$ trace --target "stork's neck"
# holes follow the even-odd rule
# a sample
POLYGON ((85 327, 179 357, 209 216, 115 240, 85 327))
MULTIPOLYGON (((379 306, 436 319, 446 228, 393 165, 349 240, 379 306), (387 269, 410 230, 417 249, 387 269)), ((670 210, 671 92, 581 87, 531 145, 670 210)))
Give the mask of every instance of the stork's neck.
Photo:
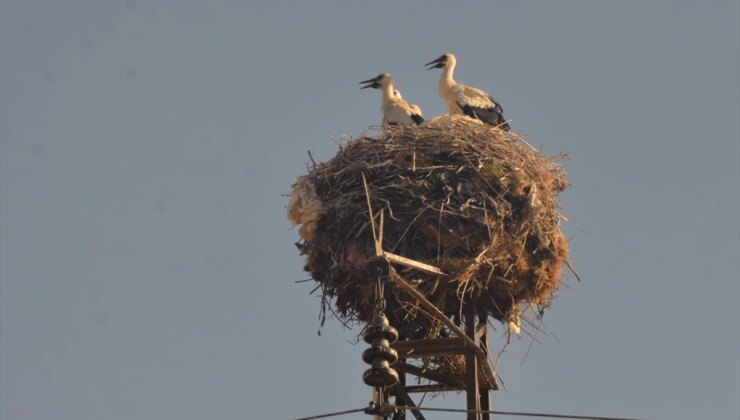
POLYGON ((455 62, 451 62, 443 67, 439 83, 439 93, 444 97, 451 87, 456 83, 453 78, 453 74, 455 66, 455 62))
POLYGON ((382 87, 382 106, 384 107, 388 105, 392 100, 393 97, 394 99, 394 90, 395 88, 393 82, 389 82, 382 87))

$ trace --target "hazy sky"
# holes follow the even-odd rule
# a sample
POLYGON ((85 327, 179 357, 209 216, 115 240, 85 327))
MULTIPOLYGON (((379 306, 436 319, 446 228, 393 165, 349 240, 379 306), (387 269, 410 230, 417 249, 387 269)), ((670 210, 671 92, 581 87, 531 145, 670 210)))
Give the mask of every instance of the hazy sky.
MULTIPOLYGON (((574 186, 562 196, 573 261, 585 281, 568 278, 545 322, 554 336, 539 336, 522 365, 530 340, 525 336, 508 346, 500 369, 507 389, 494 393, 495 409, 672 419, 737 419, 740 415, 739 195, 740 173, 740 9, 737 1, 621 1, 371 2, 0 0, 0 416, 2 420, 93 419, 281 419, 360 407, 370 399, 370 389, 361 382, 363 344, 351 344, 356 333, 331 320, 317 336, 319 300, 308 294, 313 284, 293 282, 306 278, 284 211, 290 184, 306 171, 307 149, 319 160, 329 159, 337 149, 330 136, 359 133, 380 120, 378 92, 359 91, 357 82, 389 71, 405 96, 431 116, 445 111, 436 89, 439 72, 425 72, 423 64, 450 50, 458 56, 457 80, 489 91, 501 102, 514 128, 547 153, 567 152, 573 159, 564 163, 574 186)), ((449 394, 424 405, 460 408, 465 400, 449 394)), ((493 335, 493 349, 502 348, 501 329, 493 335)))

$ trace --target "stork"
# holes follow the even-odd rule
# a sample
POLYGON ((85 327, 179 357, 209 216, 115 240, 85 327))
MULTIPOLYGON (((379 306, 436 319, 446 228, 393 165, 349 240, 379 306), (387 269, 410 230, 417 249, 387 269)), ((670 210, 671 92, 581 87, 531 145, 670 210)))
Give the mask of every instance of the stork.
POLYGON ((416 125, 420 124, 424 121, 421 110, 417 105, 411 105, 402 98, 400 93, 395 89, 392 77, 389 73, 383 73, 374 78, 363 81, 359 84, 366 84, 361 89, 369 88, 380 89, 382 92, 382 108, 383 114, 382 125, 416 125))
MULTIPOLYGON (((422 115, 422 113, 421 109, 418 105, 414 104, 408 104, 411 110, 412 111, 416 114, 420 116, 422 115)), ((401 93, 396 89, 394 89, 393 94, 394 92, 394 97, 397 99, 403 99, 401 93)), ((423 118, 421 121, 424 122, 423 118)))
POLYGON ((487 93, 479 89, 457 83, 453 78, 453 74, 456 63, 455 55, 447 53, 426 64, 428 70, 436 68, 443 68, 439 83, 439 94, 446 102, 451 114, 464 115, 498 127, 509 132, 510 127, 504 118, 502 107, 487 93))

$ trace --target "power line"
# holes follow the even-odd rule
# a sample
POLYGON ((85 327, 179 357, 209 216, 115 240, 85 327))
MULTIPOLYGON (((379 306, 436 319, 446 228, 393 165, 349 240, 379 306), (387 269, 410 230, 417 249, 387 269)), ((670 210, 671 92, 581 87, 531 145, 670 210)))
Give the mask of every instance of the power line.
MULTIPOLYGON (((481 413, 494 414, 506 416, 518 416, 529 417, 552 418, 580 420, 639 420, 641 419, 618 417, 596 416, 568 415, 564 414, 524 412, 503 411, 495 410, 474 410, 460 409, 425 407, 399 406, 394 406, 394 408, 402 410, 417 411, 455 412, 460 413, 481 413)), ((299 418, 294 420, 311 420, 336 416, 364 411, 366 408, 357 409, 344 411, 324 414, 315 416, 299 418)))
POLYGON ((344 411, 331 413, 313 416, 308 417, 304 417, 295 419, 296 420, 311 420, 330 417, 353 413, 360 412, 365 410, 365 408, 361 408, 359 409, 348 410, 344 411))
POLYGON ((503 411, 495 410, 478 410, 458 409, 423 407, 397 406, 400 409, 404 409, 412 411, 428 411, 449 412, 472 413, 483 413, 510 416, 540 417, 547 418, 575 419, 580 420, 639 420, 641 419, 617 417, 591 416, 568 415, 562 414, 544 413, 522 412, 503 411))

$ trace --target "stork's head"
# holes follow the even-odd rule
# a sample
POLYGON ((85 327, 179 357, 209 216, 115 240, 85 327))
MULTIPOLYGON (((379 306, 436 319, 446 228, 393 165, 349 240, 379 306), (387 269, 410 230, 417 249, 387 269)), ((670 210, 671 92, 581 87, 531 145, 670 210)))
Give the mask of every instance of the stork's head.
POLYGON ((366 84, 360 89, 371 88, 376 89, 380 89, 390 83, 392 79, 391 75, 388 73, 384 73, 379 75, 374 78, 359 82, 359 84, 366 84))
POLYGON ((425 66, 429 66, 427 70, 438 68, 442 68, 447 66, 456 62, 455 56, 451 53, 447 53, 442 55, 436 59, 430 62, 425 64, 425 66))

